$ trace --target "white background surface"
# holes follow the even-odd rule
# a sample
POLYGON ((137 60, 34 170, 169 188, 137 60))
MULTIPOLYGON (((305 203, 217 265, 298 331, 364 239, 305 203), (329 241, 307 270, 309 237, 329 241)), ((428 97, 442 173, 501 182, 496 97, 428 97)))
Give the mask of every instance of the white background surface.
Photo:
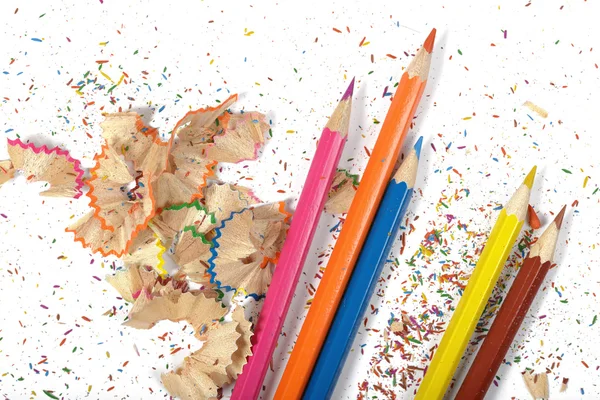
MULTIPOLYGON (((320 129, 352 77, 357 77, 351 130, 341 166, 361 174, 377 135, 391 98, 382 96, 387 86, 389 93, 413 54, 434 26, 438 30, 429 82, 404 148, 409 149, 417 135, 426 136, 416 192, 408 217, 413 227, 401 257, 399 242, 392 252, 401 265, 384 271, 385 283, 366 327, 361 330, 334 397, 356 399, 360 382, 367 381, 365 397, 411 399, 417 384, 411 381, 406 392, 369 370, 391 313, 419 317, 429 303, 450 308, 434 292, 447 287, 437 281, 445 259, 459 261, 450 271, 469 273, 472 266, 460 262, 462 250, 472 255, 482 244, 498 212, 492 209, 506 202, 532 164, 540 166, 531 201, 545 225, 564 203, 569 206, 556 255, 557 266, 549 274, 506 360, 522 359, 499 370, 499 387, 492 386, 487 398, 529 398, 519 374, 529 367, 541 372, 550 367, 551 399, 600 398, 598 383, 600 323, 592 324, 598 311, 599 224, 598 145, 600 71, 598 49, 600 7, 595 1, 447 2, 348 2, 134 1, 84 1, 26 2, 4 1, 0 4, 2 39, 0 53, 0 130, 3 136, 62 146, 87 167, 99 147, 101 114, 131 107, 166 134, 186 111, 226 99, 228 92, 241 94, 233 110, 262 110, 272 121, 272 132, 257 162, 221 166, 220 179, 249 186, 265 201, 288 200, 291 209, 299 194, 320 129), (448 212, 481 236, 472 241, 464 235, 446 236, 451 255, 418 256, 415 268, 404 263, 418 251, 426 232, 445 225, 448 212), (471 192, 442 211, 435 210, 441 196, 466 188, 471 192), (97 60, 109 60, 102 69, 115 83, 125 71, 131 81, 106 94, 112 83, 98 72, 97 60), (397 302, 417 270, 425 280, 404 303, 397 302), (104 89, 88 85, 80 96, 73 89, 88 71, 104 89), (521 106, 528 99, 549 111, 547 120, 521 106), (559 393, 561 379, 570 378, 567 392, 559 393), (387 395, 373 387, 380 383, 392 389, 387 395)), ((171 347, 190 343, 192 351, 199 345, 175 324, 165 322, 146 332, 120 326, 128 307, 102 278, 121 262, 115 258, 103 259, 82 248, 63 228, 87 211, 87 197, 74 201, 38 197, 38 185, 27 185, 22 177, 0 188, 0 244, 0 394, 9 399, 46 398, 43 389, 65 398, 165 398, 159 373, 179 364, 185 352, 169 355, 171 347), (113 306, 118 312, 113 318, 102 314, 113 306)), ((324 215, 273 360, 274 372, 267 374, 265 398, 271 398, 304 316, 309 285, 317 286, 318 261, 324 267, 334 241, 330 229, 338 223, 339 217, 324 215)), ((402 359, 397 352, 382 368, 424 367, 420 360, 442 338, 440 333, 419 344, 404 344, 413 361, 402 359)), ((445 312, 438 320, 445 323, 452 313, 445 312)), ((0 160, 8 157, 1 143, 0 160)), ((514 277, 514 267, 504 275, 514 277)))

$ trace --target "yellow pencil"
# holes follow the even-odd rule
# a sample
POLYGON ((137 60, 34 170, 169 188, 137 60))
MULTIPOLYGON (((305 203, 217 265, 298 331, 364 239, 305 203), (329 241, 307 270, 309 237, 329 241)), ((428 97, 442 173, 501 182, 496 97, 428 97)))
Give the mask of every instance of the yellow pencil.
POLYGON ((535 176, 536 167, 533 167, 521 185, 501 212, 481 255, 438 348, 435 353, 417 393, 415 400, 438 400, 442 399, 465 350, 511 250, 517 238, 526 217, 530 194, 535 176))

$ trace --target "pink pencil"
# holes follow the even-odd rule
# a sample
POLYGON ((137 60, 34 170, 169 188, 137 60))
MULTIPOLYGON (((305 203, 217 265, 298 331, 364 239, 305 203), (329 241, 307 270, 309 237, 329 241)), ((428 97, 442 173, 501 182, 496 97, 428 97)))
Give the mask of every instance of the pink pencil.
POLYGON ((323 131, 307 176, 296 210, 269 287, 263 307, 254 330, 252 353, 238 378, 232 394, 231 400, 247 399, 257 399, 289 307, 325 203, 347 138, 354 83, 353 79, 332 115, 323 131))

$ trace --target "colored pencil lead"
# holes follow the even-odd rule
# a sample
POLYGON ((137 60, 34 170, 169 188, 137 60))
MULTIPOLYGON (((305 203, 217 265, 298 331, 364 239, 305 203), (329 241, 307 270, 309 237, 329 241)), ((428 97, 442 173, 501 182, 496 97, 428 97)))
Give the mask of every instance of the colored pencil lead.
POLYGON ((417 141, 414 146, 414 149, 416 153, 418 159, 420 159, 421 150, 423 141, 423 136, 421 136, 417 141))
POLYGON ((431 53, 433 48, 434 43, 436 34, 436 30, 434 27, 424 42, 423 47, 428 53, 431 53))
POLYGON ((347 99, 352 97, 354 88, 355 80, 354 76, 351 82, 343 96, 341 100, 347 100, 347 99))
POLYGON ((563 220, 566 209, 567 206, 565 204, 561 210, 560 210, 559 214, 555 217, 554 221, 557 226, 558 229, 560 229, 562 225, 563 220))
POLYGON ((525 185, 530 189, 532 188, 536 173, 537 167, 538 166, 534 166, 528 174, 524 180, 523 183, 525 185))

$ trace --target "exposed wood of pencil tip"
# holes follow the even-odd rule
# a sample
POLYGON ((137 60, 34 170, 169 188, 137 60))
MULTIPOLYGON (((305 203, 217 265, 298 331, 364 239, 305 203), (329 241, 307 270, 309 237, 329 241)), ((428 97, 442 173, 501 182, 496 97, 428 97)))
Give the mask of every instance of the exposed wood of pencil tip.
POLYGON ((411 79, 416 76, 418 76, 422 82, 423 81, 427 80, 429 74, 431 59, 431 53, 433 48, 436 32, 435 27, 430 33, 424 43, 422 48, 418 50, 416 55, 407 68, 407 73, 409 78, 411 79))
POLYGON ((559 233, 566 208, 565 204, 554 220, 535 243, 531 247, 528 258, 539 256, 543 264, 548 261, 552 261, 557 243, 559 233))
POLYGON ((531 189, 534 181, 536 170, 535 165, 526 177, 524 181, 517 190, 506 205, 505 210, 506 208, 507 215, 516 215, 519 221, 524 221, 526 216, 527 212, 531 189))
POLYGON ((349 127, 349 123, 352 105, 352 98, 355 80, 354 77, 327 123, 326 128, 333 132, 338 132, 343 137, 347 136, 349 127))
POLYGON ((415 151, 412 148, 411 150, 394 175, 393 180, 398 183, 402 182, 406 182, 408 188, 413 188, 415 184, 417 174, 418 164, 418 159, 415 151))

